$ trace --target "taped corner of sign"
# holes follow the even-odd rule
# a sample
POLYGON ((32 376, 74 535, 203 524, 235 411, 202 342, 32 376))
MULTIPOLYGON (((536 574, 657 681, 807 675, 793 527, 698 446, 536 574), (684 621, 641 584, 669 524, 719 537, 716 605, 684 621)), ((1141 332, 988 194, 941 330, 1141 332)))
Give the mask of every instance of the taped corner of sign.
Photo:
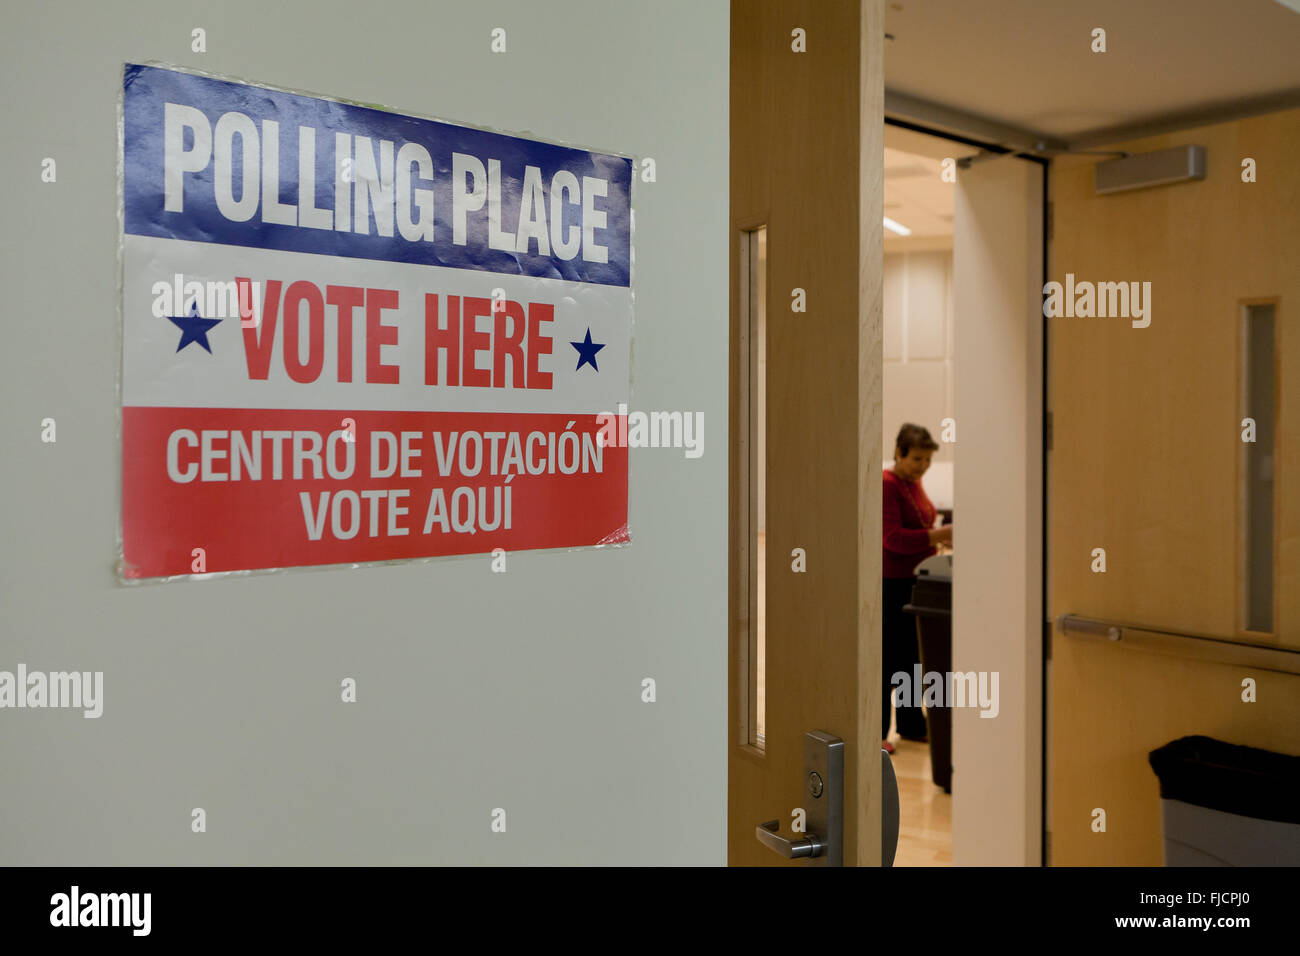
POLYGON ((120 586, 131 586, 139 584, 144 579, 140 576, 138 567, 127 562, 123 554, 120 554, 114 564, 116 583, 120 586))
POLYGON ((631 540, 628 526, 625 522, 615 530, 611 532, 596 542, 596 546, 614 545, 623 544, 629 544, 631 540))

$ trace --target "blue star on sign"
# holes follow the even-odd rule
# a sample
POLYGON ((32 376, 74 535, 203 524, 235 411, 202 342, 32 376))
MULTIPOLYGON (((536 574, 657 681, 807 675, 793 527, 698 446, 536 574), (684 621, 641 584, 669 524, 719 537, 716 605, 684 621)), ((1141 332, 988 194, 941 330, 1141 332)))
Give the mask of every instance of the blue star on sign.
POLYGON ((580 370, 583 364, 590 364, 594 370, 599 371, 595 354, 606 346, 602 344, 593 344, 590 329, 588 328, 584 341, 569 343, 579 352, 579 361, 574 371, 580 370))
POLYGON ((170 321, 182 330, 182 335, 176 351, 180 351, 191 342, 196 342, 211 354, 211 350, 207 337, 207 333, 222 320, 218 319, 205 319, 200 316, 196 302, 188 315, 180 317, 174 316, 169 317, 170 321))

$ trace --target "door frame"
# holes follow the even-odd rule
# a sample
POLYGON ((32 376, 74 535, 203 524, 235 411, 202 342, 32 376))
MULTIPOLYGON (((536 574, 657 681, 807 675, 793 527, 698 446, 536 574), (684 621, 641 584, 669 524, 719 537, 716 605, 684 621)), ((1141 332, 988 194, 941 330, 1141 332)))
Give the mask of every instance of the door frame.
MULTIPOLYGON (((1048 756, 1049 672, 1052 628, 1048 613, 1047 592, 1049 551, 1047 538, 1048 518, 1048 458, 1052 442, 1051 411, 1049 407, 1049 323, 1043 322, 1039 360, 1041 365, 1039 402, 1042 422, 1041 453, 1039 465, 1040 501, 1039 521, 1041 557, 1039 564, 1040 601, 1043 612, 1038 725, 1040 730, 1039 779, 1040 841, 1039 866, 1050 866, 1050 839, 1048 807, 1048 756)), ((1042 169, 1042 217, 1040 284, 1048 282, 1049 243, 1052 235, 1052 221, 1050 195, 1050 158, 1026 154, 985 140, 943 130, 892 115, 886 110, 884 124, 977 148, 988 153, 1013 156, 1039 165, 1042 169)), ((1035 396, 1026 395, 1027 403, 1035 396)))

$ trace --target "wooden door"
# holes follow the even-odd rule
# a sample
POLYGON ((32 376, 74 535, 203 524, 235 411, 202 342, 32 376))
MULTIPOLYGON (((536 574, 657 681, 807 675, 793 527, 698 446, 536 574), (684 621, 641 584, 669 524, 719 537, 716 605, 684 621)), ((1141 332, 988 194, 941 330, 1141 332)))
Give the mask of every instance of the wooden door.
POLYGON ((1054 627, 1049 690, 1049 810, 1052 864, 1158 866, 1163 858, 1161 803, 1149 752, 1185 735, 1199 735, 1289 754, 1300 754, 1300 483, 1295 479, 1293 427, 1300 405, 1300 338, 1293 333, 1300 295, 1300 175, 1293 158, 1300 149, 1300 110, 1288 110, 1106 146, 1139 154, 1197 143, 1207 150, 1206 179, 1099 197, 1095 191, 1092 156, 1054 159, 1050 178, 1055 220, 1048 277, 1057 282, 1149 282, 1146 326, 1122 317, 1052 317, 1049 321, 1049 393, 1054 435, 1048 486, 1049 610, 1056 625, 1064 614, 1133 627, 1135 640, 1088 639, 1054 627), (1243 418, 1264 415, 1244 394, 1246 307, 1264 302, 1275 306, 1273 561, 1244 567, 1243 418), (1246 628, 1243 580, 1270 572, 1275 600, 1271 630, 1246 628), (1242 157, 1275 172, 1254 182, 1242 181, 1242 157))
POLYGON ((808 806, 803 767, 804 734, 821 730, 844 740, 844 864, 880 864, 880 522, 880 465, 883 103, 883 0, 748 0, 732 4, 731 97, 731 190, 730 639, 728 857, 732 865, 778 865, 784 860, 756 840, 755 826, 774 817, 790 837, 794 810, 808 806))

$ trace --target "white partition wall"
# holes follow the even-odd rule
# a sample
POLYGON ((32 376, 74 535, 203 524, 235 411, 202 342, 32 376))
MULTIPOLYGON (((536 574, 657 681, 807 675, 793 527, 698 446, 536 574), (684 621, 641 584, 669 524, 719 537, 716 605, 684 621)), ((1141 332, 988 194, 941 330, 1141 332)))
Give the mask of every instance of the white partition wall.
MULTIPOLYGON (((943 420, 953 414, 952 254, 950 249, 930 249, 885 253, 883 311, 884 330, 882 456, 885 467, 892 467, 894 442, 899 426, 908 421, 928 428, 937 441, 942 441, 943 420)), ((925 483, 926 491, 939 508, 951 507, 950 485, 957 445, 944 443, 934 459, 925 483)))
MULTIPOLYGON (((0 153, 0 178, 7 184, 0 275, 9 298, 0 367, 0 529, 0 670, 103 672, 103 715, 9 709, 0 714, 0 861, 12 865, 724 865, 726 856, 729 4, 723 3, 474 2, 306 0, 197 4, 145 0, 129 3, 51 3, 11 9, 0 42, 7 148, 0 153), (494 573, 490 556, 122 586, 114 572, 122 462, 118 431, 119 319, 117 120, 124 64, 152 61, 609 151, 655 160, 657 181, 634 184, 632 409, 703 413, 703 455, 689 459, 679 447, 630 450, 628 547, 510 553, 505 573, 494 573), (343 679, 356 680, 356 703, 341 702, 343 679), (45 418, 57 421, 57 442, 41 442, 45 418), (42 182, 44 158, 57 161, 57 181, 42 182), (206 811, 206 833, 192 832, 193 809, 206 811), (643 701, 644 679, 656 681, 656 702, 643 701)), ((554 356, 577 354, 557 337, 554 356)))
POLYGON ((956 865, 1038 865, 1041 852, 1041 750, 1042 746, 1041 619, 1042 167, 1013 157, 977 162, 959 174, 956 192, 954 247, 955 413, 961 462, 954 479, 953 670, 997 673, 997 716, 983 717, 978 706, 953 710, 953 860, 956 865))

